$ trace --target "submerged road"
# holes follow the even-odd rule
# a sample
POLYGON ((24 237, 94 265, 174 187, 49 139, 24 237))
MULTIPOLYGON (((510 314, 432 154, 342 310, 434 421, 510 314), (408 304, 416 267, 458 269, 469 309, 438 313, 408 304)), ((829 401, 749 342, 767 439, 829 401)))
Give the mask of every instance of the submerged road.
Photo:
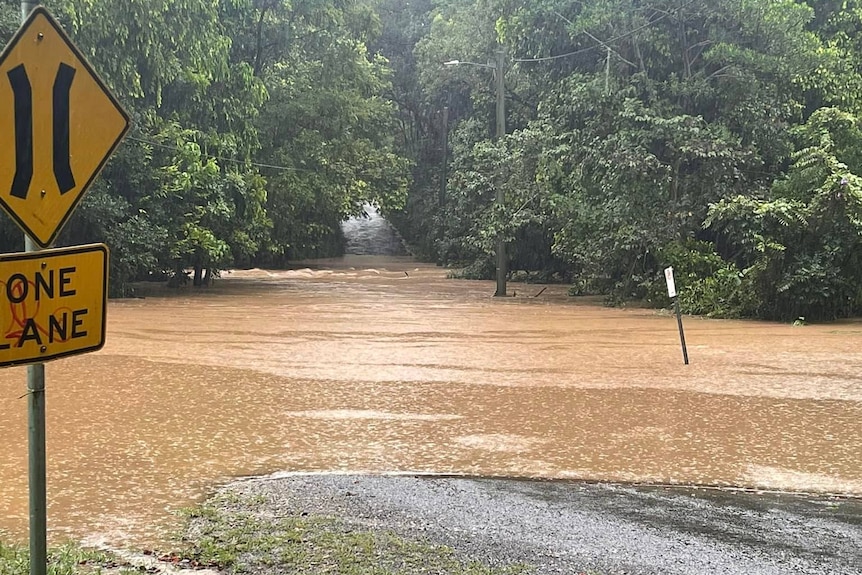
MULTIPOLYGON (((862 496, 862 321, 796 327, 767 322, 684 319, 691 365, 683 365, 675 317, 655 310, 601 307, 598 300, 568 297, 567 286, 511 285, 515 297, 493 298, 493 282, 451 280, 445 269, 406 257, 351 255, 341 259, 309 262, 294 270, 235 270, 204 290, 148 287, 143 298, 109 302, 106 345, 100 352, 53 361, 46 365, 49 527, 53 544, 68 539, 130 547, 157 546, 179 523, 174 511, 193 504, 231 478, 281 472, 408 473, 734 487, 831 495, 862 496)), ((28 523, 25 369, 9 368, 0 375, 0 537, 23 541, 28 523)), ((372 217, 367 236, 398 242, 372 217)), ((596 554, 610 547, 595 541, 596 554)))
MULTIPOLYGON (((157 545, 178 523, 173 511, 197 502, 215 486, 236 477, 284 472, 415 473, 734 487, 862 496, 862 355, 858 345, 862 324, 850 322, 799 327, 771 323, 685 319, 691 365, 682 365, 675 318, 651 310, 602 308, 593 301, 567 297, 565 286, 519 286, 518 297, 492 298, 493 283, 449 280, 444 270, 402 258, 353 257, 293 270, 234 271, 207 290, 161 290, 146 298, 109 303, 107 344, 100 352, 48 363, 48 490, 51 539, 58 543, 67 538, 134 547, 157 545)), ((25 375, 20 367, 0 372, 0 376, 0 536, 23 540, 27 524, 25 375)))
POLYGON ((294 475, 237 482, 227 489, 243 494, 264 497, 270 510, 277 515, 306 512, 336 515, 359 529, 380 529, 447 545, 463 558, 498 565, 530 565, 538 575, 597 573, 604 575, 789 575, 859 575, 862 571, 862 500, 772 494, 627 486, 560 481, 531 481, 404 476, 294 475))
MULTIPOLYGON (((861 574, 860 501, 833 495, 862 497, 862 321, 796 327, 774 323, 684 318, 691 365, 682 364, 675 317, 652 310, 603 308, 594 300, 568 297, 566 286, 512 285, 517 297, 493 298, 493 283, 449 280, 444 269, 400 257, 352 255, 340 260, 310 262, 295 270, 238 270, 204 290, 152 289, 146 298, 109 302, 107 343, 100 352, 47 364, 49 530, 53 545, 66 540, 133 548, 159 546, 179 524, 175 511, 199 502, 216 486, 237 477, 286 472, 342 472, 356 476, 309 475, 258 484, 284 497, 305 498, 304 506, 327 506, 361 523, 426 533, 463 551, 504 561, 529 561, 544 573, 670 573, 737 574, 861 574), (615 487, 625 483, 718 486, 821 494, 810 499, 615 487), (389 478, 390 473, 543 478, 535 481, 389 478)), ((27 527, 27 431, 24 368, 0 371, 0 538, 24 541, 27 527)))

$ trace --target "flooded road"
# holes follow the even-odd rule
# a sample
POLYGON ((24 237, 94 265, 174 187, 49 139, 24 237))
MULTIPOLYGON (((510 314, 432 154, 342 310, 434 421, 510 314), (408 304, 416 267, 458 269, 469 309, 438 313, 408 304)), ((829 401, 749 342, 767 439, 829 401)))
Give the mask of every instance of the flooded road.
MULTIPOLYGON (((206 290, 183 290, 109 304, 107 345, 98 353, 60 360, 47 365, 49 531, 53 544, 69 536, 79 540, 141 546, 158 542, 177 521, 172 513, 197 501, 215 485, 236 476, 288 471, 415 472, 729 486, 862 495, 862 322, 811 326, 684 319, 691 365, 683 366, 674 316, 638 309, 609 309, 566 297, 564 286, 539 287, 512 283, 516 298, 492 298, 493 283, 446 280, 445 270, 399 258, 354 257, 320 264, 317 269, 234 271, 206 290)), ((27 526, 27 431, 24 368, 0 371, 0 533, 23 540, 27 526)))

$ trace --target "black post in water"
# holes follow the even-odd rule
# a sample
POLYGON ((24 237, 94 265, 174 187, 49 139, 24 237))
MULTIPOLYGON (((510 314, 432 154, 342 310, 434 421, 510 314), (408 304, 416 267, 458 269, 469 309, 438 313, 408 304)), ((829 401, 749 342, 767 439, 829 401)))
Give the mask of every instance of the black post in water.
POLYGON ((678 325, 683 355, 685 365, 689 365, 689 362, 683 327, 679 305, 678 298, 677 296, 674 300, 674 304, 678 325))

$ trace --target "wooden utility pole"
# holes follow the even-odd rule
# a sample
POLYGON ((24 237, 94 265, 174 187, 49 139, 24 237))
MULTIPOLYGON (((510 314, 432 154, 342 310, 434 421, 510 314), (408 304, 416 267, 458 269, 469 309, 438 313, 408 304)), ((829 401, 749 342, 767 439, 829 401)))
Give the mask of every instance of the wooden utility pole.
MULTIPOLYGON (((506 134, 505 117, 505 50, 501 47, 496 52, 495 72, 496 76, 496 137, 500 142, 506 134)), ((505 241, 502 231, 497 237, 496 254, 496 286, 495 297, 505 297, 507 293, 506 285, 508 266, 505 241)), ((505 200, 503 185, 498 184, 496 192, 495 202, 498 208, 502 210, 505 200)))

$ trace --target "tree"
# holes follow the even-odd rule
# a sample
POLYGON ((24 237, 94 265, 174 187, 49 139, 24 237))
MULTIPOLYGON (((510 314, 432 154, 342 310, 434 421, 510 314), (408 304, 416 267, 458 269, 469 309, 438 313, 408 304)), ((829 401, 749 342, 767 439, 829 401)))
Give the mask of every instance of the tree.
POLYGON ((179 270, 194 266, 199 281, 203 267, 216 269, 255 252, 268 226, 263 206, 263 184, 249 160, 258 147, 253 122, 267 94, 260 83, 251 73, 247 63, 231 60, 229 30, 224 26, 222 9, 237 9, 239 3, 192 0, 94 0, 64 3, 64 16, 76 42, 133 115, 133 129, 120 154, 104 171, 99 185, 64 232, 64 241, 109 241, 118 265, 112 266, 112 286, 123 286, 127 280, 157 270, 179 270), (131 233, 118 235, 117 227, 131 233))
POLYGON ((793 163, 786 176, 778 179, 765 198, 733 197, 712 205, 707 223, 724 235, 734 249, 733 260, 738 263, 745 281, 737 288, 753 290, 760 304, 755 311, 760 317, 788 320, 802 317, 808 320, 828 320, 852 315, 862 310, 862 255, 862 179, 858 174, 862 173, 862 127, 857 116, 833 108, 823 108, 814 113, 806 124, 794 130, 799 147, 793 155, 793 163))
POLYGON ((385 212, 403 206, 408 179, 408 161, 394 150, 395 110, 385 95, 392 90, 386 60, 368 51, 367 43, 379 33, 379 20, 369 4, 329 1, 313 3, 262 2, 252 36, 239 43, 244 46, 262 46, 255 50, 258 71, 271 96, 261 114, 258 129, 262 144, 261 157, 266 164, 278 166, 268 177, 267 211, 274 221, 270 238, 260 253, 278 259, 334 255, 341 252, 340 222, 348 216, 359 214, 367 203, 377 203, 385 212), (291 42, 261 40, 277 36, 270 28, 279 29, 291 42))
MULTIPOLYGON (((710 205, 732 197, 761 197, 785 171, 793 145, 789 129, 803 120, 811 101, 835 101, 827 79, 841 70, 846 57, 824 48, 824 23, 836 20, 799 1, 761 2, 745 0, 643 2, 638 0, 604 0, 590 3, 556 0, 528 3, 499 0, 460 4, 438 1, 429 34, 416 45, 423 67, 423 83, 429 93, 449 93, 455 112, 454 117, 489 118, 490 91, 476 84, 476 70, 459 69, 454 81, 436 63, 452 57, 481 62, 496 41, 504 44, 513 58, 506 84, 512 86, 512 135, 506 148, 489 145, 475 123, 463 123, 454 139, 444 212, 439 217, 449 222, 442 245, 468 258, 484 258, 483 240, 499 229, 517 230, 519 207, 516 193, 497 217, 488 217, 488 191, 508 180, 532 197, 529 222, 510 236, 538 268, 568 267, 568 274, 578 274, 578 290, 597 291, 624 298, 650 295, 669 254, 688 253, 676 248, 694 240, 721 247, 714 229, 702 226, 710 205), (529 142, 529 162, 520 161, 525 150, 513 142, 529 142)), ((427 189, 414 188, 408 205, 437 206, 432 202, 413 199, 430 195, 427 189)))

